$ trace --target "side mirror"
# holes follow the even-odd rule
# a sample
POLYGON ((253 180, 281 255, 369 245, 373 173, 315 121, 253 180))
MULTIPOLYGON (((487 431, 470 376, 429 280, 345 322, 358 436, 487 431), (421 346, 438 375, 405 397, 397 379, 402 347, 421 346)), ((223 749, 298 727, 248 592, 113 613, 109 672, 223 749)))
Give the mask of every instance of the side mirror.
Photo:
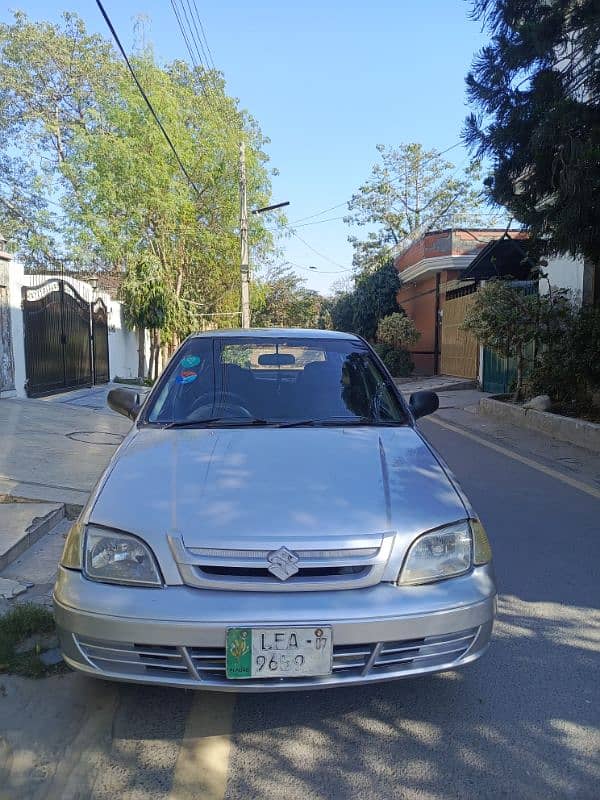
POLYGON ((130 390, 122 388, 119 388, 110 390, 107 397, 107 403, 110 409, 127 417, 132 420, 135 420, 140 410, 141 406, 139 394, 130 390))
POLYGON ((431 414, 438 410, 439 406, 439 399, 437 393, 430 391, 424 390, 413 393, 410 397, 409 406, 415 418, 419 418, 431 414))

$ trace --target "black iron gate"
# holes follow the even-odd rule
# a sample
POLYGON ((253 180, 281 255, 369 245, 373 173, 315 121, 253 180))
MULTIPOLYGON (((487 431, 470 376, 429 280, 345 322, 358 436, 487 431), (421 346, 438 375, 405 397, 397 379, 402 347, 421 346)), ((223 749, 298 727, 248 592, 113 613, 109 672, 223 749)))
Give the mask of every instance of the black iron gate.
POLYGON ((97 342, 96 348, 101 354, 101 365, 98 371, 98 379, 94 381, 93 348, 94 312, 90 303, 83 299, 73 286, 62 278, 52 278, 37 286, 22 288, 22 296, 26 369, 27 375, 26 389, 28 396, 34 397, 108 381, 108 330, 106 322, 106 308, 102 302, 104 324, 101 323, 102 311, 98 311, 97 342))

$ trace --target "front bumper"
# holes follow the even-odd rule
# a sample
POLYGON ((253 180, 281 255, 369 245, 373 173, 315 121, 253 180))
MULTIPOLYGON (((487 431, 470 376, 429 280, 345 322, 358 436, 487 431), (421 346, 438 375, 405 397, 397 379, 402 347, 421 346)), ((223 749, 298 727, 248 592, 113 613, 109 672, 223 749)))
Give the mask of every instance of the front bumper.
POLYGON ((280 691, 368 683, 441 671, 462 666, 480 657, 489 645, 496 603, 496 593, 492 567, 485 565, 464 576, 426 586, 399 587, 386 583, 363 589, 306 593, 282 592, 278 594, 199 590, 179 585, 157 589, 108 585, 87 581, 80 572, 60 568, 54 592, 55 615, 63 654, 68 665, 92 676, 115 680, 224 691, 280 691), (225 673, 225 639, 227 627, 262 627, 271 626, 331 625, 333 630, 333 673, 321 678, 227 680, 225 673))

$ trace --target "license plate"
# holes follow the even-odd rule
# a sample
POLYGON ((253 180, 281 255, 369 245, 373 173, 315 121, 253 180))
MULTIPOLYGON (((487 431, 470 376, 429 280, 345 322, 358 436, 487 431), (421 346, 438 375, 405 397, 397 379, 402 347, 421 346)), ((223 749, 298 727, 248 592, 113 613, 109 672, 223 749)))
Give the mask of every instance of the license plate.
POLYGON ((227 630, 226 649, 226 674, 229 679, 304 677, 330 675, 332 670, 332 631, 330 627, 322 626, 309 627, 257 628, 231 628, 227 630))

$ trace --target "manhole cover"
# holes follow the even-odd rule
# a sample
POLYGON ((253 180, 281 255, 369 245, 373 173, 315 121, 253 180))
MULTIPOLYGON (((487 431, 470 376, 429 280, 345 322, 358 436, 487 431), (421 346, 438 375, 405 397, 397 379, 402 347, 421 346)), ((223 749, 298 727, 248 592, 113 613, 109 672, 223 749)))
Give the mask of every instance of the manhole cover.
POLYGON ((67 437, 73 440, 91 444, 117 446, 123 441, 124 436, 120 434, 116 434, 96 431, 78 431, 67 434, 67 437))

